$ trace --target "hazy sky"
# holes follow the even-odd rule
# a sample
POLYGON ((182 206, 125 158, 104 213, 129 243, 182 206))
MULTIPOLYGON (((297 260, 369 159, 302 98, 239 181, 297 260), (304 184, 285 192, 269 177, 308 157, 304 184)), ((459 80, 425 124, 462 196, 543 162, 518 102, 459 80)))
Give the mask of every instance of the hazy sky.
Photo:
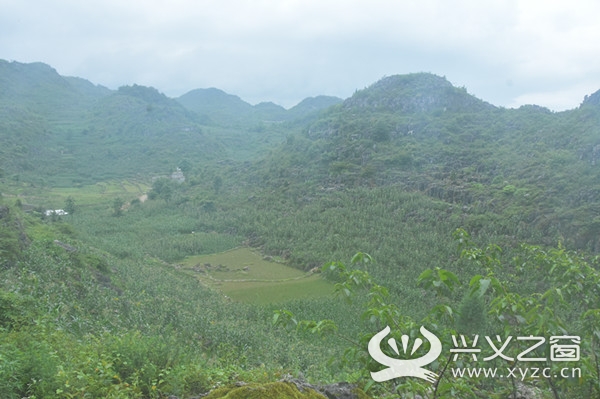
POLYGON ((289 108, 306 97, 324 94, 345 98, 385 76, 415 72, 430 72, 440 75, 478 97, 495 105, 510 107, 533 103, 557 110, 576 108, 585 96, 600 89, 600 0, 363 0, 253 0, 0 0, 0 58, 22 62, 40 61, 52 65, 61 75, 78 76, 113 89, 132 83, 152 86, 173 98, 195 88, 216 87, 254 104, 263 101, 272 101, 289 108))

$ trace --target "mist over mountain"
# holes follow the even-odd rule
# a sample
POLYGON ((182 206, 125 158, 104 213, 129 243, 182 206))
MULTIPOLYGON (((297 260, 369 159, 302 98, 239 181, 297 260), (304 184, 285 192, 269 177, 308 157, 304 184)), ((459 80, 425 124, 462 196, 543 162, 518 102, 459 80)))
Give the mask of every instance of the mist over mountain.
POLYGON ((93 84, 85 79, 61 76, 51 67, 42 63, 24 64, 16 62, 0 61, 0 87, 2 158, 1 167, 5 175, 32 180, 41 183, 67 185, 123 176, 138 176, 174 168, 184 160, 206 160, 218 157, 238 157, 236 151, 222 145, 233 139, 244 153, 255 144, 246 142, 249 136, 241 133, 239 129, 256 131, 264 121, 268 123, 294 120, 317 112, 328 104, 314 103, 310 108, 297 108, 290 112, 274 104, 260 104, 253 106, 232 95, 227 94, 217 89, 196 89, 177 99, 169 98, 154 88, 134 85, 112 90, 93 84))
POLYGON ((499 108, 469 94, 465 88, 455 87, 443 77, 423 72, 385 77, 345 100, 324 96, 309 98, 288 110, 270 102, 252 106, 239 98, 215 88, 193 90, 173 100, 153 88, 136 85, 110 90, 80 78, 62 77, 48 65, 0 61, 1 143, 3 178, 53 185, 87 184, 110 178, 141 177, 169 173, 180 165, 210 165, 217 161, 252 162, 256 166, 246 171, 245 181, 263 182, 267 186, 354 187, 397 186, 465 207, 484 215, 512 213, 511 225, 532 224, 556 235, 565 224, 572 226, 567 233, 581 245, 599 246, 596 235, 600 230, 597 207, 600 152, 600 126, 599 91, 587 96, 578 109, 557 113, 532 105, 514 109, 499 108), (567 223, 573 217, 578 223, 567 223))
POLYGON ((199 114, 201 118, 209 123, 222 122, 227 122, 231 117, 243 119, 248 117, 252 114, 253 108, 251 105, 245 102, 237 96, 225 93, 224 91, 214 88, 206 89, 195 89, 177 98, 177 101, 187 108, 199 114))
POLYGON ((319 96, 312 98, 307 98, 288 110, 271 102, 263 102, 253 106, 234 95, 228 94, 219 89, 213 88, 206 89, 195 89, 175 99, 190 110, 196 113, 208 123, 227 125, 242 126, 246 124, 263 120, 274 122, 279 121, 293 121, 309 117, 330 106, 342 102, 340 98, 328 96, 319 96))

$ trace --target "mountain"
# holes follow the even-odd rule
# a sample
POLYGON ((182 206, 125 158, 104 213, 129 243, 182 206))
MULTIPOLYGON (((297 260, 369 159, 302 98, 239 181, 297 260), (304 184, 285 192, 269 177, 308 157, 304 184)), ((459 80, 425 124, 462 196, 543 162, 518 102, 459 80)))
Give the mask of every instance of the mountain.
POLYGON ((594 93, 590 95, 586 95, 582 104, 582 108, 587 106, 592 107, 599 107, 600 105, 600 90, 599 90, 594 93))
POLYGON ((386 77, 335 106, 329 108, 320 118, 309 123, 300 137, 311 141, 310 170, 305 171, 307 175, 318 176, 327 184, 377 182, 390 184, 399 181, 414 180, 415 174, 424 171, 428 174, 436 166, 443 168, 456 161, 457 154, 449 151, 451 143, 464 140, 473 141, 481 135, 479 128, 502 120, 503 111, 470 95, 463 89, 454 87, 445 79, 434 75, 421 73, 386 77))
POLYGON ((61 76, 51 67, 42 63, 25 64, 0 60, 0 103, 5 107, 18 108, 22 110, 34 111, 37 116, 42 116, 51 120, 63 117, 76 117, 80 111, 97 99, 109 94, 110 90, 101 86, 96 86, 82 79, 61 76))
POLYGON ((206 89, 195 89, 175 99, 185 107, 199 115, 205 121, 212 123, 226 122, 232 117, 236 120, 240 121, 252 114, 253 106, 245 102, 237 96, 225 93, 224 91, 214 88, 206 89))
POLYGON ((580 247, 600 248, 600 208, 597 201, 600 196, 600 113, 597 105, 598 93, 588 96, 580 107, 574 110, 558 113, 536 106, 525 106, 518 109, 498 108, 471 95, 465 89, 452 86, 446 79, 435 75, 421 73, 386 77, 328 110, 266 159, 263 166, 263 182, 276 187, 288 187, 295 182, 302 187, 326 187, 337 190, 359 187, 394 187, 406 191, 423 193, 431 197, 465 209, 465 224, 476 232, 491 227, 514 235, 518 229, 528 230, 535 229, 549 240, 565 239, 580 247))
POLYGON ((342 101, 338 97, 322 96, 305 99, 297 105, 288 110, 271 102, 263 102, 253 106, 234 95, 228 94, 216 88, 196 89, 189 92, 176 99, 180 103, 188 109, 198 114, 201 118, 209 123, 224 125, 243 126, 250 123, 271 122, 298 121, 304 118, 316 115, 323 110, 342 101))
POLYGON ((136 85, 123 87, 116 91, 95 85, 81 78, 62 77, 50 66, 40 63, 28 64, 0 61, 0 100, 2 116, 0 120, 2 162, 0 168, 5 175, 41 184, 66 185, 95 182, 111 178, 132 177, 160 172, 165 169, 174 169, 181 159, 218 153, 219 146, 214 139, 204 135, 196 116, 155 89, 136 85))
POLYGON ((42 184, 59 185, 87 184, 111 178, 145 176, 169 172, 182 163, 191 162, 197 164, 218 158, 249 159, 262 152, 267 146, 281 142, 287 133, 280 123, 316 114, 330 103, 323 102, 310 107, 289 111, 273 103, 263 103, 253 106, 234 96, 215 88, 193 90, 176 99, 169 98, 154 88, 137 85, 125 86, 114 91, 81 78, 60 76, 52 67, 42 63, 27 64, 0 60, 0 175, 42 184))
POLYGON ((66 151, 74 160, 73 168, 82 178, 97 179, 101 170, 104 179, 137 176, 146 176, 172 170, 186 159, 212 159, 222 152, 222 147, 216 138, 206 132, 205 128, 195 115, 176 102, 153 88, 134 85, 122 87, 112 94, 101 99, 89 113, 81 130, 72 132, 64 143, 66 151))
MULTIPOLYGON (((371 364, 365 364, 367 339, 386 323, 404 329, 427 322, 447 337, 470 325, 468 312, 486 324, 486 330, 514 334, 566 331, 590 343, 595 332, 590 307, 598 303, 597 255, 600 250, 600 91, 586 97, 579 108, 557 114, 535 104, 507 110, 478 99, 439 76, 423 73, 386 77, 344 100, 328 97, 308 98, 288 111, 273 103, 250 104, 217 89, 199 89, 173 100, 154 88, 136 85, 110 90, 78 78, 62 77, 47 65, 0 62, 0 191, 0 243, 0 356, 9 367, 0 368, 0 388, 12 398, 74 396, 86 391, 105 398, 118 391, 124 397, 198 397, 219 386, 209 397, 231 385, 257 390, 238 381, 280 379, 283 370, 317 381, 352 378, 371 387, 371 364), (342 297, 300 299, 269 305, 237 302, 224 293, 234 275, 263 292, 244 296, 276 301, 263 283, 246 277, 258 267, 240 254, 240 268, 228 266, 229 250, 247 245, 267 259, 308 271, 333 260, 323 275, 341 272, 334 288, 342 297), (139 197, 155 176, 169 175, 177 166, 185 173, 185 182, 157 178, 144 201, 139 197), (48 215, 42 210, 63 206, 70 209, 68 216, 48 215), (273 326, 274 320, 298 333, 288 335, 273 326), (207 263, 202 254, 215 254, 224 261, 207 263), (218 271, 214 283, 207 288, 202 281, 218 271), (130 181, 140 178, 145 183, 130 191, 130 181), (363 352, 347 347, 359 338, 363 352), (313 332, 337 332, 317 340, 313 332)), ((580 385, 556 378, 548 383, 543 396, 588 397, 599 376, 589 374, 580 385)), ((468 379, 456 387, 483 397, 512 391, 512 384, 468 379)), ((382 396, 392 388, 405 397, 429 390, 431 386, 389 384, 368 391, 382 396)), ((278 288, 290 292, 289 279, 277 279, 278 288)), ((582 361, 592 364, 594 353, 582 350, 582 361)), ((441 360, 434 370, 442 375, 446 362, 441 360)), ((319 282, 313 273, 301 282, 319 282)))
POLYGON ((60 163, 60 150, 56 145, 54 132, 72 128, 82 123, 88 110, 99 100, 110 94, 110 90, 77 78, 62 77, 51 67, 41 63, 25 64, 0 60, 0 143, 0 169, 2 173, 12 175, 14 179, 21 173, 36 172, 60 163))
POLYGON ((600 156, 600 91, 587 96, 578 109, 557 113, 532 105, 513 110, 496 107, 453 85, 442 77, 427 73, 387 76, 344 100, 323 96, 309 98, 288 110, 270 102, 253 105, 218 89, 195 89, 173 100, 153 88, 134 85, 111 90, 80 78, 62 77, 49 65, 0 61, 0 176, 48 185, 90 184, 101 180, 167 174, 181 164, 190 164, 197 170, 225 159, 232 165, 252 161, 254 168, 241 167, 236 179, 265 183, 266 187, 303 187, 312 192, 323 186, 334 190, 356 187, 396 187, 470 210, 465 223, 476 231, 493 227, 512 235, 516 226, 525 226, 522 231, 534 229, 551 241, 564 236, 578 246, 599 248, 600 223, 597 199, 600 194, 598 171, 600 156))
POLYGON ((286 116, 287 111, 283 107, 276 104, 272 102, 262 102, 254 106, 254 109, 257 114, 264 119, 268 120, 270 118, 274 121, 279 121, 287 119, 287 114, 286 116))
POLYGON ((491 105, 470 95, 463 89, 455 87, 443 77, 427 73, 415 73, 404 75, 397 75, 383 78, 366 89, 357 92, 344 102, 344 108, 357 110, 362 109, 368 109, 374 111, 385 111, 405 114, 435 112, 458 112, 462 111, 479 112, 495 108, 491 105))
POLYGON ((305 99, 293 107, 289 109, 289 113, 292 119, 299 120, 303 120, 305 123, 307 117, 315 117, 322 111, 328 108, 341 103, 343 100, 337 97, 320 95, 322 96, 310 97, 305 99))
POLYGON ((85 79, 61 76, 52 67, 41 63, 25 64, 0 60, 0 170, 0 175, 41 184, 59 185, 88 184, 111 178, 146 176, 172 170, 185 160, 201 159, 205 161, 216 156, 236 155, 225 151, 222 144, 235 133, 219 128, 210 132, 206 131, 207 120, 183 107, 180 103, 167 97, 156 89, 137 85, 122 87, 115 91, 93 84, 85 79))

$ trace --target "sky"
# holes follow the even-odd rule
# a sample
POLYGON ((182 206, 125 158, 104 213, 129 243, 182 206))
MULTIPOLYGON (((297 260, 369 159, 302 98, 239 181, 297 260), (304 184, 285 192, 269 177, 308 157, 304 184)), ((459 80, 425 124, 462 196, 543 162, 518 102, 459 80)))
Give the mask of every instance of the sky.
POLYGON ((518 107, 524 104, 535 104, 557 111, 575 108, 589 95, 600 89, 600 0, 586 0, 243 0, 0 0, 0 59, 22 62, 44 62, 56 69, 61 75, 81 77, 112 89, 133 84, 151 86, 171 97, 177 97, 193 89, 215 87, 235 95, 252 104, 268 101, 290 108, 306 97, 329 95, 345 98, 387 76, 417 72, 430 72, 447 78, 451 83, 496 106, 518 107))

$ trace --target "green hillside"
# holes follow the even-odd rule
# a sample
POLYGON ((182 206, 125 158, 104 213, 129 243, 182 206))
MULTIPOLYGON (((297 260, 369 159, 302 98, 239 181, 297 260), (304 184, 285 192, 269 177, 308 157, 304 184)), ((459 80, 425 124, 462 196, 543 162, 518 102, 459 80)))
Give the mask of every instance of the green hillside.
MULTIPOLYGON (((348 390, 364 399, 357 387, 378 398, 510 398, 527 389, 541 399, 590 398, 599 395, 600 271, 600 91, 585 97, 579 108, 558 113, 533 105, 512 109, 499 108, 475 97, 439 76, 423 73, 386 77, 343 101, 325 96, 309 98, 288 110, 269 102, 253 105, 217 89, 197 89, 173 100, 154 88, 135 85, 109 90, 80 78, 62 77, 47 65, 0 61, 0 366, 0 390, 6 398, 40 397, 175 398, 220 397, 347 397, 348 390), (451 367, 482 367, 467 355, 456 364, 447 350, 429 367, 441 377, 436 385, 409 377, 376 384, 369 372, 383 370, 367 353, 368 339, 388 325, 397 341, 420 336, 420 325, 435 331, 448 350, 456 333, 511 337, 578 335, 581 339, 581 362, 568 364, 584 373, 578 377, 495 379, 451 375, 451 367), (344 394, 328 395, 326 385, 351 381, 344 394), (68 209, 67 215, 47 214, 46 210, 68 209)), ((484 364, 501 370, 525 365, 498 357, 484 364)), ((560 365, 547 362, 534 365, 560 374, 560 365)), ((504 352, 516 359, 523 349, 516 343, 504 352)), ((547 344, 536 355, 551 351, 547 344)))
POLYGON ((464 209, 468 227, 475 231, 491 227, 502 234, 519 236, 518 228, 528 230, 522 238, 537 234, 552 241, 561 237, 575 246, 596 251, 600 249, 597 202, 599 191, 598 149, 600 135, 599 108, 594 102, 597 94, 591 96, 577 109, 556 114, 537 106, 525 106, 518 109, 501 109, 479 100, 439 77, 427 74, 415 74, 386 78, 357 93, 340 105, 330 109, 325 116, 312 123, 280 149, 278 155, 265 161, 264 177, 268 183, 279 185, 300 181, 331 188, 376 187, 390 186, 402 191, 416 192, 464 209))
MULTIPOLYGON (((216 160, 229 159, 248 159, 259 154, 268 146, 282 141, 286 134, 281 122, 291 118, 286 110, 273 104, 260 104, 254 107, 233 96, 228 95, 216 89, 195 90, 176 100, 168 98, 156 89, 137 85, 122 87, 115 91, 95 85, 81 78, 63 77, 48 65, 0 61, 0 143, 0 171, 12 180, 50 186, 68 186, 90 184, 110 179, 147 179, 169 173, 179 166, 190 165, 201 167, 216 160)), ((299 108, 289 113, 295 118, 305 117, 324 108, 328 102, 321 102, 310 108, 299 108)))
MULTIPOLYGON (((63 220, 44 219, 35 214, 25 214, 18 208, 0 201, 0 364, 0 390, 4 399, 21 398, 25 396, 67 398, 76 397, 161 398, 176 394, 182 397, 196 396, 237 381, 272 382, 295 370, 310 370, 311 375, 326 375, 325 367, 330 356, 339 356, 341 349, 334 341, 314 342, 310 338, 290 336, 272 328, 271 319, 276 305, 246 305, 231 301, 170 264, 148 254, 137 256, 138 247, 127 240, 114 254, 104 250, 104 241, 127 238, 118 230, 127 229, 128 220, 108 216, 101 205, 88 212, 80 209, 74 216, 101 227, 93 213, 108 217, 115 230, 89 237, 63 220), (323 343, 331 347, 324 351, 323 343)), ((289 304, 296 310, 314 309, 324 317, 333 317, 337 301, 327 298, 289 304)), ((173 243, 178 240, 167 233, 163 238, 173 243)))
POLYGON ((28 181, 36 184, 69 186, 100 181, 116 177, 134 177, 162 172, 165 167, 175 168, 179 160, 187 156, 204 156, 218 152, 218 146, 213 139, 204 135, 194 116, 173 100, 167 98, 154 89, 139 86, 123 87, 115 92, 94 85, 82 79, 62 77, 47 65, 10 63, 2 61, 0 102, 4 116, 1 121, 2 159, 1 167, 5 174, 15 180, 28 181), (165 153, 155 152, 160 148, 168 149, 165 153))
POLYGON ((61 151, 57 143, 58 136, 63 136, 63 131, 70 130, 82 125, 88 110, 95 102, 110 93, 108 89, 96 86, 80 79, 62 77, 52 68, 42 63, 24 64, 0 60, 0 135, 1 139, 0 154, 0 168, 3 174, 18 180, 23 173, 39 180, 38 172, 45 170, 51 165, 56 165, 62 162, 61 151))

